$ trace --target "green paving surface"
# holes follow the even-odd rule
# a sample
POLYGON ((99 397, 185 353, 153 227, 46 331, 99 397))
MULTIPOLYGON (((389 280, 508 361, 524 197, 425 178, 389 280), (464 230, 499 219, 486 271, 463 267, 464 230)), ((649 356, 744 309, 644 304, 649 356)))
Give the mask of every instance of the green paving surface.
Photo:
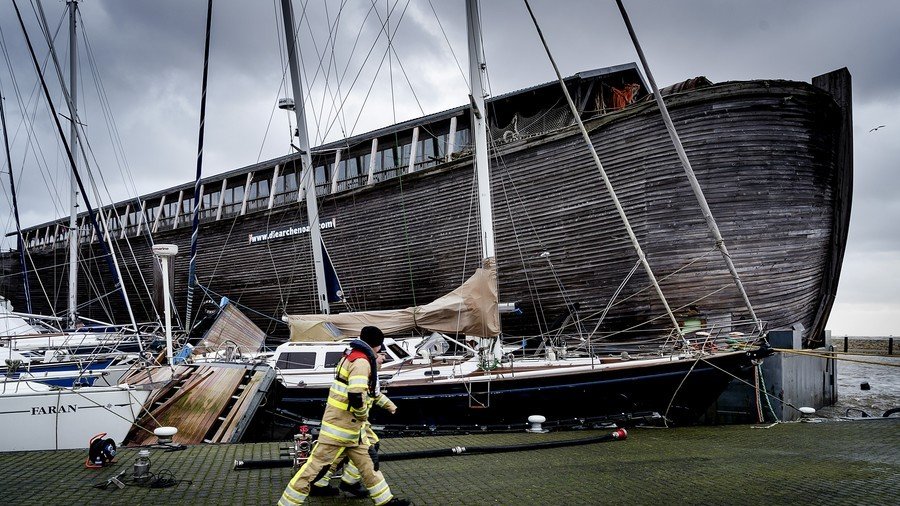
MULTIPOLYGON (((671 429, 636 428, 630 431, 628 440, 543 450, 385 462, 381 466, 395 494, 410 498, 417 505, 470 505, 715 504, 900 504, 900 418, 779 424, 766 429, 747 426, 698 427, 671 429)), ((286 444, 260 444, 195 446, 177 453, 151 449, 152 472, 168 469, 182 482, 171 488, 153 489, 134 485, 126 478, 126 489, 91 487, 126 469, 129 476, 138 449, 121 450, 118 463, 98 471, 83 468, 86 451, 0 453, 0 495, 4 504, 125 504, 129 505, 188 504, 274 504, 293 473, 289 468, 240 471, 232 470, 234 459, 273 459, 286 444)), ((490 446, 593 437, 609 431, 581 431, 543 434, 503 434, 383 439, 383 453, 467 446, 490 446)), ((371 504, 368 500, 312 497, 308 505, 371 504)))

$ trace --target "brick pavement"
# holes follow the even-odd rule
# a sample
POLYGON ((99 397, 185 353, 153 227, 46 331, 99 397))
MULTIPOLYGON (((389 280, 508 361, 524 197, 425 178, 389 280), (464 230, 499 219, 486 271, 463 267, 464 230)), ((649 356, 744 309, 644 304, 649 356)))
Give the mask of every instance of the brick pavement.
MULTIPOLYGON (((766 429, 747 426, 696 427, 669 429, 635 428, 626 441, 529 451, 386 462, 381 465, 395 494, 406 496, 419 505, 452 505, 719 504, 900 504, 900 418, 782 424, 766 429)), ((83 468, 86 451, 0 453, 0 487, 5 504, 231 504, 274 504, 291 475, 291 469, 232 470, 234 459, 278 459, 280 443, 255 444, 194 446, 180 452, 151 451, 152 471, 170 470, 181 482, 172 488, 154 489, 136 486, 126 479, 126 488, 97 489, 90 486, 125 470, 128 477, 138 450, 121 450, 118 464, 98 471, 83 468)), ((466 446, 512 445, 540 441, 587 438, 609 431, 575 431, 536 435, 521 433, 383 439, 383 453, 466 446)), ((312 498, 309 505, 372 504, 367 500, 312 498)))

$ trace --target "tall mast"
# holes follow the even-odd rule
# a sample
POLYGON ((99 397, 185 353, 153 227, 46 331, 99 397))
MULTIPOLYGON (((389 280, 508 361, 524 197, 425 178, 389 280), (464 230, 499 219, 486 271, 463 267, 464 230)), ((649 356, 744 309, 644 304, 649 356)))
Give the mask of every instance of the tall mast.
POLYGON ((17 200, 17 196, 13 166, 9 145, 8 132, 3 104, 4 100, 2 93, 2 88, 0 88, 0 124, 3 132, 5 153, 7 162, 10 188, 11 200, 16 227, 16 231, 17 249, 19 253, 20 262, 22 267, 24 296, 26 303, 26 309, 28 313, 33 313, 28 274, 28 267, 26 262, 25 245, 22 234, 17 200))
POLYGON ((201 185, 206 106, 211 30, 212 0, 208 2, 202 82, 197 164, 193 197, 192 222, 192 229, 190 250, 188 284, 187 298, 186 302, 185 329, 190 333, 193 295, 196 284, 196 267, 197 247, 199 228, 199 221, 201 198, 201 185))
MULTIPOLYGON (((115 289, 119 291, 128 312, 132 327, 137 331, 137 326, 117 260, 111 234, 108 229, 107 220, 103 216, 102 208, 99 210, 102 218, 98 224, 85 187, 78 173, 76 152, 72 150, 65 137, 42 72, 16 2, 13 2, 21 28, 29 48, 33 63, 49 106, 73 173, 76 190, 84 202, 90 223, 95 230, 102 250, 115 284, 115 289)), ((49 48, 64 99, 69 110, 71 124, 75 127, 69 133, 77 141, 79 133, 77 129, 80 125, 77 112, 75 108, 73 95, 65 84, 64 80, 41 3, 39 0, 36 4, 41 27, 49 48)), ((89 177, 91 176, 90 165, 86 152, 82 147, 81 152, 89 177)), ((99 204, 101 199, 96 185, 91 177, 94 193, 99 204)), ((74 229, 74 224, 70 230, 74 229)))
MULTIPOLYGON (((77 313, 77 285, 78 265, 77 260, 79 239, 78 235, 77 218, 79 194, 74 170, 70 174, 70 216, 68 234, 69 249, 68 316, 70 325, 74 327, 77 313)), ((67 4, 69 9, 69 64, 70 69, 69 84, 72 113, 70 123, 70 132, 69 139, 72 153, 77 153, 77 145, 78 141, 76 120, 77 102, 77 45, 76 32, 77 0, 69 0, 67 4)), ((74 156, 74 163, 77 170, 77 156, 74 156)))
POLYGON ((482 45, 480 13, 478 0, 466 0, 466 9, 469 57, 470 101, 472 106, 471 121, 471 130, 475 144, 474 162, 477 178, 479 210, 481 230, 482 258, 487 259, 495 256, 495 243, 492 211, 491 190, 486 131, 486 119, 484 83, 486 72, 486 67, 482 45))
POLYGON ((326 314, 330 313, 327 292, 318 209, 317 205, 315 183, 310 153, 301 77, 296 53, 297 47, 294 37, 294 21, 291 0, 281 0, 283 20, 288 56, 293 96, 295 101, 294 109, 296 117, 298 136, 297 142, 301 155, 302 168, 301 173, 301 184, 305 193, 311 244, 311 248, 313 256, 319 309, 321 313, 326 314))

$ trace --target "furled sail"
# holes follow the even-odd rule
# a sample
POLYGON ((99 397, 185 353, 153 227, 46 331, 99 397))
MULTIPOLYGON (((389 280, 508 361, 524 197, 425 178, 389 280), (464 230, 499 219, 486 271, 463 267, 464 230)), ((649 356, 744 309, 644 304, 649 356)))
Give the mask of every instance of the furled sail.
POLYGON ((324 271, 327 295, 329 303, 345 303, 344 293, 338 276, 326 247, 323 239, 321 242, 321 247, 324 265, 324 271))
POLYGON ((292 337, 310 326, 304 322, 327 322, 333 324, 346 336, 358 336, 363 327, 369 325, 377 326, 386 334, 395 334, 417 329, 482 337, 491 337, 499 335, 500 329, 498 306, 497 276, 494 258, 488 258, 476 272, 458 288, 428 304, 403 309, 340 313, 336 314, 289 315, 285 317, 291 328, 292 337))

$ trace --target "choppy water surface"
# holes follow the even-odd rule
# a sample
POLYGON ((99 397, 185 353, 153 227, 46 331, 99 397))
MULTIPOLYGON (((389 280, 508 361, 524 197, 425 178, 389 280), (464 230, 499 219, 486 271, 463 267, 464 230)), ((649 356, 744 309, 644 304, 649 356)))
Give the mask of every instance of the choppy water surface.
MULTIPOLYGON (((823 417, 841 417, 846 415, 848 409, 859 409, 873 416, 881 416, 886 410, 900 407, 900 356, 880 357, 857 355, 841 355, 842 358, 868 363, 851 362, 847 360, 838 360, 837 369, 838 401, 835 406, 820 409, 817 415, 823 417), (860 385, 865 382, 869 384, 871 390, 862 390, 860 385)), ((861 416, 858 411, 851 411, 850 416, 861 416)))

